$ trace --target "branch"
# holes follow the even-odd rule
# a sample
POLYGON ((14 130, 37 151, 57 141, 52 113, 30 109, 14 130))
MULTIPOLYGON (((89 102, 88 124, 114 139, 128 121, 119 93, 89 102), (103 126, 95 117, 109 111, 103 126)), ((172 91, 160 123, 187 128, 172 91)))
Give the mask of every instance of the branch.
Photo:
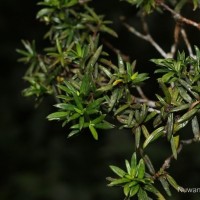
POLYGON ((162 2, 158 2, 158 5, 162 6, 164 9, 168 11, 173 15, 174 19, 180 22, 185 24, 190 25, 198 29, 199 31, 200 29, 200 23, 198 23, 194 21, 184 17, 180 14, 176 12, 167 5, 166 4, 162 2))
MULTIPOLYGON (((194 139, 182 140, 181 139, 180 143, 179 147, 177 151, 178 155, 182 150, 184 145, 188 145, 198 141, 195 139, 197 138, 192 138, 194 139)), ((171 163, 174 158, 174 156, 172 155, 168 157, 164 162, 160 170, 160 171, 164 171, 168 168, 170 167, 171 163)))
POLYGON ((181 34, 186 45, 190 56, 193 57, 194 57, 193 51, 192 50, 191 45, 188 39, 185 29, 182 28, 181 30, 181 34))
POLYGON ((120 54, 120 56, 121 56, 123 60, 128 62, 130 60, 129 56, 124 54, 118 49, 111 44, 111 43, 104 39, 103 42, 104 44, 116 54, 120 54))
POLYGON ((144 40, 149 42, 165 59, 166 57, 167 59, 168 55, 156 42, 148 32, 146 35, 145 35, 136 30, 135 28, 124 22, 123 21, 123 25, 127 28, 127 30, 135 35, 140 38, 144 40))

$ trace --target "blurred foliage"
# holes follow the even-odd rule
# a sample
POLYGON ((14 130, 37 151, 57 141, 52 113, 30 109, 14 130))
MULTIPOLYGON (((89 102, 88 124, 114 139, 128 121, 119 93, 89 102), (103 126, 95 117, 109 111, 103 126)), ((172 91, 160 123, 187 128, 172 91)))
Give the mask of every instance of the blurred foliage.
MULTIPOLYGON (((137 87, 145 80, 149 83, 147 70, 140 67, 139 72, 143 69, 144 73, 138 73, 135 69, 135 62, 131 63, 120 57, 116 58, 106 48, 101 46, 102 36, 111 39, 104 33, 108 33, 115 37, 116 33, 105 23, 106 28, 96 31, 94 27, 103 23, 91 19, 85 22, 87 34, 95 34, 95 38, 78 40, 79 34, 69 52, 65 52, 68 44, 64 43, 66 35, 60 35, 65 30, 70 31, 83 16, 82 4, 75 14, 64 15, 71 18, 70 27, 65 27, 65 19, 59 11, 66 8, 52 0, 49 10, 39 12, 38 17, 47 24, 50 28, 46 35, 53 43, 40 39, 41 31, 35 34, 32 26, 25 30, 23 25, 19 25, 25 32, 16 39, 27 37, 32 40, 32 33, 36 39, 36 47, 34 42, 23 41, 26 50, 20 50, 24 56, 21 61, 32 64, 24 78, 31 85, 22 93, 28 96, 34 95, 40 107, 37 112, 31 109, 31 102, 20 97, 18 88, 25 86, 19 81, 24 69, 15 63, 16 54, 12 63, 5 53, 7 48, 2 51, 9 62, 4 66, 14 66, 11 71, 5 68, 1 78, 3 91, 1 108, 3 116, 1 123, 1 150, 4 154, 2 167, 5 172, 2 181, 0 195, 1 199, 106 199, 122 199, 120 191, 106 187, 105 176, 110 174, 106 167, 114 162, 120 165, 122 160, 134 151, 134 146, 140 147, 144 146, 156 168, 158 170, 163 160, 169 153, 167 143, 163 145, 165 136, 169 141, 175 157, 177 153, 176 148, 181 138, 192 136, 190 132, 194 132, 194 137, 198 140, 199 135, 196 114, 198 110, 197 96, 199 84, 198 79, 198 60, 180 53, 176 59, 156 59, 152 60, 162 69, 156 73, 164 73, 158 82, 162 91, 156 91, 158 100, 156 106, 163 112, 160 114, 153 111, 145 103, 141 105, 137 102, 131 103, 125 100, 129 92, 135 96, 137 87), (56 124, 48 124, 43 119, 53 111, 49 106, 56 103, 48 95, 56 94, 58 101, 55 106, 59 112, 66 112, 61 117, 49 115, 49 119, 65 120, 63 125, 70 123, 64 128, 64 133, 76 130, 71 133, 84 133, 77 137, 66 142, 66 136, 56 124), (94 64, 95 68, 93 84, 90 84, 91 77, 81 76, 85 69, 79 74, 76 66, 94 64), (130 130, 135 136, 135 146, 132 142, 132 135, 119 131, 115 127, 114 132, 100 131, 94 126, 101 126, 106 124, 107 128, 112 128, 114 123, 119 128, 130 130), (87 109, 92 103, 98 106, 88 119, 87 109), (100 137, 98 143, 94 143, 88 134, 89 129, 94 138, 100 137), (74 68, 70 73, 62 71, 65 66, 74 68), (95 77, 103 77, 102 85, 98 85, 95 77), (83 58, 88 51, 92 51, 84 63, 83 58), (44 51, 40 48, 39 39, 43 46, 48 46, 44 51), (97 49, 101 52, 99 56, 93 57, 97 49), (171 129, 173 123, 177 127, 175 132, 171 129), (190 67, 191 63, 196 66, 194 72, 190 67), (74 105, 77 109, 70 110, 69 105, 74 105), (119 122, 113 121, 110 116, 116 117, 119 122), (74 114, 79 116, 75 119, 69 119, 74 114), (178 130, 183 127, 187 135, 178 130), (150 125, 154 118, 155 129, 150 125), (52 15, 44 16, 51 10, 52 15), (56 17, 61 16, 61 21, 57 21, 56 17), (84 107, 78 108, 79 101, 84 107), (175 83, 175 88, 171 88, 171 83, 175 83), (177 72, 180 63, 181 73, 177 72), (45 96, 46 100, 42 104, 41 101, 45 96), (163 149, 162 153, 160 149, 160 141, 163 149), (8 87, 12 93, 7 94, 8 87), (79 100, 74 101, 76 94, 79 100), (73 81, 69 79, 65 80, 68 75, 73 81), (5 81, 8 82, 5 89, 5 81), (111 58, 115 61, 110 63, 111 58), (58 36, 53 34, 59 32, 58 36), (56 11, 56 16, 52 10, 56 11), (74 74, 79 75, 74 78, 74 74), (97 124, 92 120, 97 120, 97 124), (82 43, 86 43, 85 47, 82 43)), ((200 181, 194 179, 198 176, 199 159, 190 155, 195 154, 199 146, 194 144, 193 147, 184 147, 185 159, 180 156, 178 161, 166 172, 158 171, 155 182, 157 188, 146 190, 145 183, 151 183, 152 179, 148 182, 142 180, 155 175, 155 170, 151 165, 147 156, 142 157, 137 166, 135 170, 144 169, 147 173, 138 181, 138 174, 129 179, 130 183, 137 182, 129 187, 124 185, 125 195, 133 195, 133 191, 137 191, 138 198, 146 198, 146 191, 151 197, 151 193, 157 194, 158 189, 165 195, 158 183, 164 184, 164 190, 175 199, 187 198, 192 199, 198 198, 198 194, 182 194, 166 189, 169 184, 177 188, 169 172, 174 175, 180 184, 185 183, 185 187, 197 187, 200 181)), ((146 66, 145 58, 159 57, 148 53, 139 54, 145 50, 138 41, 137 50, 133 56, 138 58, 139 67, 143 61, 146 66)), ((66 4, 67 9, 73 8, 78 1, 70 1, 66 4)), ((130 163, 126 160, 127 176, 130 169, 135 169, 130 163)), ((11 47, 12 51, 7 50, 9 55, 18 44, 15 40, 11 47)), ((107 8, 98 7, 99 3, 95 1, 97 10, 104 10, 107 8)), ((124 40, 120 45, 120 37, 116 43, 124 48, 124 40)), ((116 14, 114 8, 108 15, 116 14)), ((152 90, 146 89, 147 93, 156 93, 152 90)), ((85 33, 85 29, 81 29, 76 32, 85 33)), ((12 2, 12 6, 17 7, 18 3, 12 2)), ((88 17, 91 13, 85 7, 88 17)), ((128 42, 127 48, 130 48, 130 38, 128 42)), ((116 32, 120 32, 119 27, 116 27, 116 32)), ((152 87, 148 84, 142 88, 148 87, 152 87)), ((198 56, 198 47, 195 52, 198 56)), ((171 1, 171 6, 176 3, 171 1)), ((11 36, 8 41, 13 41, 11 36)), ((154 77, 151 73, 149 77, 154 77)))

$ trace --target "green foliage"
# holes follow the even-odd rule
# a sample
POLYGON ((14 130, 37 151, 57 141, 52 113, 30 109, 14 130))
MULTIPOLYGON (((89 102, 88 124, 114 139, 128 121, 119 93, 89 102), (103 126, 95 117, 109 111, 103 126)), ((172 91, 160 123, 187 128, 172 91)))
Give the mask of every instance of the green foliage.
POLYGON ((153 185, 154 181, 152 177, 145 171, 145 164, 143 159, 140 159, 138 163, 137 162, 136 154, 135 152, 132 156, 130 164, 128 160, 125 161, 126 169, 126 171, 123 170, 115 166, 110 166, 111 170, 117 175, 121 178, 107 178, 110 182, 108 186, 122 186, 124 191, 125 196, 128 198, 135 196, 137 193, 137 195, 140 200, 149 198, 147 192, 151 192, 158 197, 160 196, 161 198, 161 195, 163 200, 164 198, 159 192, 153 185), (149 187, 150 188, 152 189, 150 191, 149 187))
MULTIPOLYGON (((37 3, 44 7, 37 13, 37 18, 48 25, 49 29, 45 35, 49 40, 49 45, 42 53, 38 53, 35 46, 35 42, 22 41, 25 50, 16 50, 23 56, 18 60, 28 65, 27 71, 24 78, 30 85, 22 92, 26 96, 35 96, 37 101, 41 100, 45 95, 51 95, 56 98, 55 111, 47 116, 48 121, 57 120, 62 122, 62 126, 68 126, 68 138, 78 134, 89 131, 95 140, 98 140, 99 129, 110 129, 117 126, 121 129, 127 128, 134 135, 136 152, 143 152, 159 140, 166 140, 172 152, 171 158, 178 159, 178 155, 183 143, 180 130, 191 123, 193 133, 188 135, 192 141, 200 141, 200 134, 198 116, 200 108, 200 50, 195 46, 195 55, 186 56, 184 52, 177 52, 177 58, 150 59, 157 67, 155 72, 161 76, 156 81, 162 92, 161 94, 155 94, 156 101, 151 101, 139 92, 141 97, 138 97, 138 92, 149 77, 147 73, 136 72, 136 62, 129 62, 117 51, 116 62, 111 60, 110 51, 106 52, 102 42, 102 32, 117 38, 117 33, 109 27, 110 21, 105 20, 103 15, 98 15, 90 6, 89 1, 67 0, 45 0, 37 3)), ((127 199, 137 195, 139 200, 150 199, 149 194, 153 193, 160 200, 165 199, 159 190, 154 186, 156 182, 160 182, 167 194, 171 196, 170 185, 179 191, 179 187, 174 179, 166 170, 168 166, 163 165, 157 173, 149 157, 141 153, 141 158, 138 163, 135 152, 130 161, 125 160, 126 171, 116 166, 110 166, 111 170, 120 178, 108 178, 110 186, 121 186, 127 199)), ((148 13, 153 12, 154 8, 158 9, 162 2, 151 0, 126 0, 130 4, 135 5, 148 13)), ((174 5, 174 9, 178 12, 186 2, 169 1, 170 5, 174 5)), ((193 0, 194 8, 198 8, 198 1, 193 0)), ((173 13, 169 7, 165 5, 168 10, 173 13)))
POLYGON ((156 1, 154 0, 124 0, 133 5, 136 5, 136 7, 139 7, 143 9, 148 13, 149 13, 151 12, 154 7, 155 9, 156 1))

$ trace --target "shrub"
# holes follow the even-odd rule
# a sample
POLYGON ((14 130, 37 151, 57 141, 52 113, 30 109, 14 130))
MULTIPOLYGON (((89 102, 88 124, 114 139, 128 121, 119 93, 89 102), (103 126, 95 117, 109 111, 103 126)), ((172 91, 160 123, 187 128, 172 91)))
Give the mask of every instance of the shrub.
POLYGON ((126 29, 138 37, 150 43, 160 54, 161 58, 152 58, 151 61, 157 66, 155 71, 159 76, 156 83, 162 90, 162 95, 155 94, 155 100, 148 99, 141 88, 145 86, 145 81, 150 78, 148 74, 137 71, 136 62, 130 62, 129 58, 108 42, 104 43, 102 39, 106 33, 114 37, 119 36, 110 26, 111 22, 102 15, 98 15, 90 5, 90 0, 44 0, 38 3, 42 8, 37 14, 37 18, 46 24, 49 28, 45 36, 49 41, 49 45, 42 53, 38 53, 35 46, 35 42, 22 41, 25 48, 16 50, 23 56, 19 59, 29 66, 24 78, 30 86, 23 90, 23 96, 34 96, 39 103, 46 95, 53 95, 56 100, 56 111, 47 116, 47 120, 56 120, 62 122, 62 127, 67 125, 69 129, 68 138, 83 133, 83 129, 87 130, 96 141, 102 129, 128 129, 135 137, 135 150, 130 161, 125 160, 126 169, 122 169, 116 166, 110 166, 116 178, 107 178, 109 182, 108 186, 122 186, 126 200, 136 196, 141 200, 151 199, 152 194, 159 199, 165 199, 163 192, 156 188, 155 184, 160 183, 168 196, 171 196, 170 186, 179 191, 185 191, 182 187, 178 185, 168 170, 173 159, 177 160, 179 154, 185 145, 199 142, 200 136, 198 117, 200 106, 200 49, 196 46, 192 47, 188 38, 185 26, 189 26, 200 29, 200 24, 181 15, 181 11, 187 6, 194 10, 198 10, 199 0, 188 1, 182 0, 178 1, 146 0, 124 0, 129 4, 137 7, 137 11, 141 19, 143 32, 140 32, 130 25, 125 17, 120 17, 121 22, 126 29), (166 12, 170 13, 175 20, 174 39, 170 52, 166 52, 151 35, 148 26, 147 19, 153 12, 160 12, 161 15, 166 12), (152 144, 160 140, 166 140, 172 153, 163 163, 159 170, 155 170, 152 162, 145 150, 152 144), (192 133, 188 133, 188 139, 184 140, 179 132, 191 123, 192 133), (182 50, 177 51, 181 37, 185 45, 189 55, 182 50), (112 57, 110 51, 105 49, 106 44, 117 56, 112 57))

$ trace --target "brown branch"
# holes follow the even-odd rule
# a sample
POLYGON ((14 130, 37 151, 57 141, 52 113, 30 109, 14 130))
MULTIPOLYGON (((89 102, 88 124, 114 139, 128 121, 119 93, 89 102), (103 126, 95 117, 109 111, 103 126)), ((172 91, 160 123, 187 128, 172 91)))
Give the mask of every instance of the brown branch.
POLYGON ((181 30, 181 34, 186 45, 190 56, 193 57, 194 57, 193 51, 192 50, 191 45, 187 36, 185 29, 182 28, 181 30))
POLYGON ((123 60, 128 62, 130 59, 131 58, 127 55, 126 55, 123 53, 118 49, 111 44, 111 43, 104 39, 103 41, 103 45, 104 44, 111 50, 116 54, 120 54, 120 56, 121 56, 123 60))
MULTIPOLYGON (((182 140, 181 139, 180 143, 179 147, 177 151, 178 155, 182 150, 184 145, 188 145, 193 143, 197 141, 196 138, 192 138, 194 139, 182 140)), ((171 154, 164 162, 160 170, 160 171, 164 171, 170 167, 171 163, 174 158, 173 154, 172 156, 171 154)))
POLYGON ((127 29, 130 33, 132 33, 138 37, 144 40, 149 42, 165 59, 166 57, 167 59, 168 55, 158 44, 148 32, 146 35, 145 35, 136 30, 135 28, 124 22, 123 23, 123 24, 127 29))
POLYGON ((172 9, 167 5, 163 2, 158 2, 158 5, 162 6, 164 9, 168 11, 173 15, 174 19, 181 23, 182 23, 195 27, 199 30, 200 30, 200 23, 198 23, 194 21, 184 17, 183 16, 172 9))

